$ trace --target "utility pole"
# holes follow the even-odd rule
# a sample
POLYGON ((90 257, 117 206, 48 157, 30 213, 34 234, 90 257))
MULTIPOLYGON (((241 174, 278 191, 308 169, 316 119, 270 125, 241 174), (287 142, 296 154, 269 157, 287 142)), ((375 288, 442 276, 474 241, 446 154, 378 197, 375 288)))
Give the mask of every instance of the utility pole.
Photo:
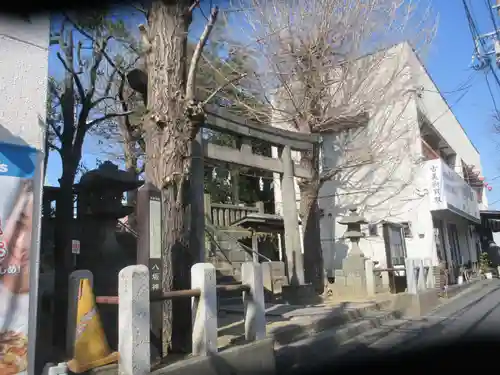
POLYGON ((500 68, 500 29, 498 26, 497 17, 500 17, 500 0, 495 0, 495 5, 491 5, 490 0, 485 0, 494 29, 494 31, 483 34, 479 34, 478 31, 465 0, 463 0, 464 5, 469 24, 474 40, 475 46, 475 50, 472 61, 474 69, 479 70, 490 67, 493 69, 493 62, 497 68, 500 68))

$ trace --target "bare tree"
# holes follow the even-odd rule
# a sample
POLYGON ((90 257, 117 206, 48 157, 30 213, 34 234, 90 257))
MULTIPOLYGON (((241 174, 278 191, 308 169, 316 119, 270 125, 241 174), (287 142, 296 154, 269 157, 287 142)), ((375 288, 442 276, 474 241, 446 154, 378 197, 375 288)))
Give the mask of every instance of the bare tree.
POLYGON ((319 232, 318 198, 321 187, 328 181, 335 181, 339 191, 355 191, 358 205, 376 206, 373 196, 375 192, 359 194, 368 186, 376 186, 378 191, 384 190, 384 200, 389 184, 394 194, 410 181, 395 183, 399 176, 396 172, 404 155, 396 156, 401 142, 410 144, 409 135, 410 124, 402 125, 400 118, 405 116, 405 104, 413 92, 408 84, 411 79, 407 63, 395 44, 407 40, 415 50, 424 51, 434 36, 436 22, 429 8, 414 1, 384 0, 289 0, 252 0, 250 9, 246 1, 239 2, 235 7, 242 8, 245 20, 242 34, 247 36, 246 47, 258 63, 251 87, 239 87, 240 92, 252 93, 253 98, 258 98, 261 105, 257 107, 243 96, 232 100, 243 112, 259 121, 269 122, 276 126, 304 133, 321 133, 335 145, 334 160, 327 166, 320 162, 321 148, 319 144, 309 151, 297 156, 298 161, 313 172, 313 178, 298 181, 300 193, 300 214, 304 228, 304 253, 307 279, 317 285, 319 292, 323 289, 323 265, 319 232))
POLYGON ((111 25, 105 25, 99 20, 90 22, 93 18, 81 19, 83 27, 93 37, 85 41, 81 34, 79 39, 72 22, 66 15, 63 19, 59 30, 51 35, 51 45, 58 49, 56 55, 64 70, 64 78, 61 83, 54 80, 49 81, 50 98, 52 98, 52 118, 47 123, 50 128, 50 133, 47 139, 50 148, 59 154, 62 164, 62 173, 59 180, 60 188, 56 203, 56 219, 54 247, 55 271, 55 284, 58 291, 57 296, 62 296, 55 302, 54 326, 59 328, 55 334, 55 343, 62 344, 65 339, 64 325, 59 324, 65 320, 67 312, 67 289, 68 271, 72 268, 71 257, 71 231, 67 224, 72 222, 74 216, 73 203, 73 184, 80 165, 84 141, 87 135, 112 118, 129 115, 129 112, 101 111, 100 104, 109 98, 112 80, 108 80, 103 92, 96 92, 102 77, 102 66, 104 54, 112 37, 109 32, 111 25))
MULTIPOLYGON (((147 107, 141 123, 141 131, 145 144, 145 179, 161 191, 162 218, 163 226, 162 231, 163 291, 190 288, 189 268, 198 260, 198 249, 189 249, 190 216, 188 203, 185 198, 187 184, 186 179, 190 171, 192 151, 192 143, 205 119, 205 106, 215 95, 210 95, 204 100, 197 96, 197 75, 203 50, 215 25, 219 11, 217 7, 212 9, 190 59, 187 36, 195 8, 199 6, 199 1, 185 0, 178 1, 164 0, 153 2, 148 10, 147 26, 139 25, 142 38, 144 68, 131 71, 127 76, 131 87, 142 94, 147 107)), ((173 305, 171 301, 164 301, 163 306, 162 335, 163 339, 163 356, 172 351, 183 352, 191 352, 189 334, 191 329, 190 306, 189 301, 180 301, 173 305)))

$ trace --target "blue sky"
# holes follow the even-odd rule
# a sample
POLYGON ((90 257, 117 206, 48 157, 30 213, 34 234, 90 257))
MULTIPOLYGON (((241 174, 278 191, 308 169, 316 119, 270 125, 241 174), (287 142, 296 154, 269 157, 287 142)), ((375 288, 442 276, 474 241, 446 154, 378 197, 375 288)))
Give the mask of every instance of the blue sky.
MULTIPOLYGON (((433 7, 439 14, 439 25, 437 34, 430 51, 425 60, 426 66, 433 79, 451 106, 454 113, 476 147, 480 151, 484 176, 494 189, 487 194, 491 208, 500 209, 500 178, 495 179, 500 173, 500 156, 496 156, 500 148, 500 134, 495 133, 492 115, 494 107, 483 72, 471 70, 471 58, 473 50, 473 44, 465 14, 461 0, 432 0, 433 7), (470 88, 452 93, 471 77, 470 88)), ((487 9, 486 1, 469 1, 473 15, 481 33, 493 31, 493 24, 487 9)), ((47 182, 51 185, 58 185, 57 180, 61 173, 59 156, 51 156, 48 169, 47 182)), ((89 140, 84 147, 85 157, 84 161, 88 167, 94 167, 100 152, 93 142, 89 140)), ((55 56, 55 51, 52 51, 49 60, 49 74, 58 77, 63 73, 60 63, 55 56)), ((203 18, 198 13, 192 28, 193 35, 199 35, 203 25, 203 18)), ((496 86, 491 76, 490 79, 494 97, 500 107, 500 87, 496 86)), ((137 24, 141 22, 135 17, 129 17, 127 21, 131 24, 137 24)), ((500 26, 500 16, 497 20, 500 26)))
MULTIPOLYGON (((494 107, 483 72, 475 72, 470 68, 473 49, 472 39, 461 0, 433 0, 433 6, 439 13, 439 29, 426 63, 427 69, 447 100, 457 118, 480 153, 485 178, 494 189, 487 194, 491 208, 500 209, 500 178, 493 180, 500 175, 500 158, 498 154, 500 142, 500 134, 495 133, 492 115, 494 107), (473 72, 470 90, 446 94, 455 90, 469 78, 473 72)), ((469 1, 469 5, 480 32, 485 33, 495 30, 486 5, 486 1, 469 1)), ((495 101, 500 105, 500 87, 494 85, 493 77, 489 77, 495 101)), ((500 26, 500 16, 496 20, 500 26)))

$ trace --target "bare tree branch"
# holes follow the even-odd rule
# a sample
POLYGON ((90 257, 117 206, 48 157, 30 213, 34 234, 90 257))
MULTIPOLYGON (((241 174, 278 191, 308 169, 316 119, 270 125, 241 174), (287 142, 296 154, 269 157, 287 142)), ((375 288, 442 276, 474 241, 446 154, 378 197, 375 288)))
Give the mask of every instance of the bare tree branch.
POLYGON ((57 146, 51 142, 48 142, 48 144, 49 148, 50 148, 57 151, 60 155, 61 153, 61 148, 58 146, 57 146))
POLYGON ((87 129, 89 129, 93 127, 93 126, 106 120, 118 117, 127 116, 133 113, 133 111, 127 111, 129 112, 117 113, 110 113, 93 120, 87 123, 87 129))
POLYGON ((215 97, 225 88, 229 85, 234 83, 239 80, 247 76, 247 73, 243 73, 236 77, 227 81, 213 92, 209 95, 207 99, 202 103, 202 106, 205 106, 207 104, 215 97))
POLYGON ((78 93, 81 98, 85 98, 85 91, 83 87, 82 83, 80 79, 72 67, 71 69, 58 51, 56 55, 63 65, 63 66, 68 73, 72 74, 75 83, 77 87, 78 93))
POLYGON ((197 8, 198 8, 200 4, 200 0, 195 0, 191 6, 189 7, 188 12, 188 13, 192 13, 196 7, 197 8))
POLYGON ((186 89, 186 100, 189 102, 195 100, 196 84, 196 73, 198 68, 198 64, 204 48, 207 42, 211 32, 216 22, 219 11, 219 7, 214 7, 211 12, 209 22, 207 22, 203 31, 199 39, 195 49, 189 66, 189 70, 187 78, 186 89))

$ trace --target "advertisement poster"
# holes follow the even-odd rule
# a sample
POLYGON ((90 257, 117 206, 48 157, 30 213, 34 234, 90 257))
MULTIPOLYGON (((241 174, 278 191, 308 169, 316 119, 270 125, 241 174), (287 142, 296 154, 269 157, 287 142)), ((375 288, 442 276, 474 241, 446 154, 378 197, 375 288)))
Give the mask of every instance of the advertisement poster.
MULTIPOLYGON (((29 353, 34 343, 28 347, 28 335, 34 338, 34 334, 28 330, 32 316, 36 316, 36 303, 30 303, 33 298, 36 302, 36 293, 30 294, 34 284, 36 289, 36 280, 30 280, 30 263, 37 264, 39 256, 39 237, 40 201, 40 180, 37 166, 39 158, 37 151, 29 147, 0 143, 0 375, 28 374, 28 359, 31 363, 33 353, 29 353)), ((37 278, 38 270, 34 270, 32 277, 37 278)), ((36 319, 31 329, 36 331, 36 319)))

